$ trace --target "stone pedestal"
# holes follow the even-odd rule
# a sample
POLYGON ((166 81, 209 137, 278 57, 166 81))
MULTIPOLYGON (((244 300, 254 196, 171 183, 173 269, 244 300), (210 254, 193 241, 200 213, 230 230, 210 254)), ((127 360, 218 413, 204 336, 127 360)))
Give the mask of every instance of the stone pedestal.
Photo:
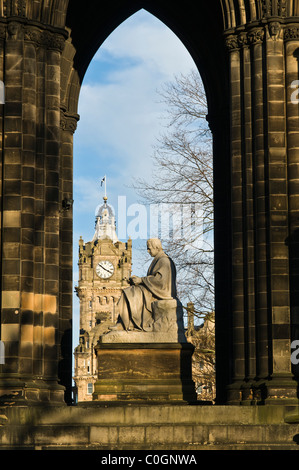
POLYGON ((190 343, 99 343, 96 347, 98 370, 98 379, 94 386, 93 401, 160 401, 165 402, 172 401, 195 402, 196 398, 195 386, 192 380, 191 361, 194 348, 190 343))

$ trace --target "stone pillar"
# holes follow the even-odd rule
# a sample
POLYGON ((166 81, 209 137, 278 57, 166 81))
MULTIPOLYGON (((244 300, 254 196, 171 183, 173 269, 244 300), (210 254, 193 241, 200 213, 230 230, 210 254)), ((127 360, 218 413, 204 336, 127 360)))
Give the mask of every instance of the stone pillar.
MULTIPOLYGON (((299 151, 299 26, 290 24, 284 29, 284 35, 286 82, 286 112, 287 120, 286 124, 287 136, 287 157, 288 193, 289 221, 289 237, 287 241, 290 255, 290 300, 291 314, 292 340, 299 338, 299 220, 298 216, 299 202, 299 161, 298 157, 299 151)), ((298 381, 299 373, 299 365, 293 364, 293 371, 298 381)))
POLYGON ((245 375, 244 338, 244 296, 243 239, 243 223, 242 200, 243 196, 242 187, 243 181, 242 176, 242 130, 241 126, 242 122, 241 105, 241 63, 237 37, 230 37, 226 40, 230 55, 230 80, 231 104, 232 108, 231 113, 231 157, 232 179, 231 197, 232 199, 232 228, 233 232, 232 251, 232 287, 234 294, 232 304, 232 341, 234 349, 233 365, 234 375, 234 385, 238 390, 245 375))
MULTIPOLYGON (((232 339, 233 355, 232 380, 228 390, 228 403, 278 403, 286 401, 297 402, 297 385, 291 370, 291 331, 289 249, 289 221, 290 210, 295 211, 296 199, 291 199, 288 183, 288 166, 295 158, 287 159, 288 148, 286 130, 287 117, 286 108, 286 86, 285 68, 288 63, 291 71, 293 65, 287 57, 284 32, 281 23, 271 21, 265 26, 243 28, 227 37, 231 70, 231 116, 232 222, 233 312, 232 339)), ((295 274, 295 263, 291 262, 295 274)))
POLYGON ((60 385, 58 375, 60 355, 59 319, 60 195, 59 175, 60 171, 60 60, 65 38, 60 30, 56 32, 18 21, 9 21, 2 45, 2 70, 5 86, 6 101, 4 107, 2 155, 3 168, 1 246, 2 256, 1 340, 5 343, 5 362, 0 369, 0 400, 28 403, 38 401, 51 403, 64 402, 64 387, 60 385))
POLYGON ((285 130, 286 122, 286 103, 285 60, 283 30, 280 24, 272 22, 268 26, 265 33, 266 66, 265 87, 268 101, 266 127, 266 144, 268 148, 268 161, 266 179, 267 189, 269 193, 268 203, 269 213, 268 241, 269 271, 271 295, 269 300, 271 311, 270 320, 271 324, 272 348, 270 359, 270 380, 266 383, 267 389, 267 401, 274 401, 282 397, 297 398, 297 392, 296 382, 292 380, 290 355, 291 331, 290 304, 289 251, 287 242, 289 235, 289 219, 288 196, 287 167, 287 138, 285 130))
POLYGON ((61 382, 66 388, 65 399, 67 403, 71 403, 72 399, 71 393, 72 387, 72 375, 71 377, 73 351, 72 350, 72 317, 73 275, 73 265, 72 261, 73 255, 73 135, 76 129, 79 115, 67 113, 63 107, 61 110, 60 165, 59 177, 60 191, 60 211, 59 244, 60 244, 59 271, 59 342, 61 346, 60 352, 59 371, 59 375, 61 382))
MULTIPOLYGON (((255 302, 256 319, 253 321, 256 325, 256 364, 258 377, 267 377, 268 373, 268 360, 269 348, 267 331, 268 327, 269 307, 268 302, 270 292, 268 288, 268 264, 269 260, 267 251, 268 247, 267 216, 267 158, 265 154, 264 140, 266 132, 264 118, 266 110, 264 83, 264 71, 265 65, 263 61, 263 52, 264 30, 260 28, 252 31, 249 37, 252 54, 252 94, 251 98, 252 104, 252 137, 253 141, 252 150, 252 155, 254 194, 254 208, 253 221, 255 239, 254 262, 255 302)), ((251 382, 243 385, 243 400, 245 392, 247 401, 253 400, 253 386, 251 382)))

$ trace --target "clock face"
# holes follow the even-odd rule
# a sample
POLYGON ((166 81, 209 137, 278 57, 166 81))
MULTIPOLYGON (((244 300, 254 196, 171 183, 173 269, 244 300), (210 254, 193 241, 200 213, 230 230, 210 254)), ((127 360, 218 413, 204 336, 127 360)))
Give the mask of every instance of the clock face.
POLYGON ((108 260, 104 260, 100 262, 99 262, 97 266, 96 267, 96 272, 98 276, 104 279, 110 278, 113 274, 114 272, 114 268, 113 264, 109 261, 108 260))

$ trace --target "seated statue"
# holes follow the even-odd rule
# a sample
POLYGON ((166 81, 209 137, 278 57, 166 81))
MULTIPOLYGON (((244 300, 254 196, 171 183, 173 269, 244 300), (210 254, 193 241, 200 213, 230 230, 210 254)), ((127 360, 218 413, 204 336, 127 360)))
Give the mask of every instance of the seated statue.
POLYGON ((109 328, 113 331, 126 330, 154 331, 154 315, 153 308, 158 301, 173 301, 177 297, 176 286, 176 269, 174 263, 163 251, 161 241, 157 238, 152 238, 147 241, 147 252, 154 258, 145 277, 132 276, 129 280, 131 286, 124 289, 116 307, 118 318, 115 326, 109 328))

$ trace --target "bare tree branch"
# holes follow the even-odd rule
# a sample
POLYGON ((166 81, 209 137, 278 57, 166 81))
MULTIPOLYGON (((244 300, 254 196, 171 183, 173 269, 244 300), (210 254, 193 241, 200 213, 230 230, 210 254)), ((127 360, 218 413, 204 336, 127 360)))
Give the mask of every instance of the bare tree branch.
POLYGON ((196 70, 192 70, 188 75, 175 76, 174 80, 165 84, 159 92, 160 97, 166 108, 164 119, 166 131, 159 137, 152 156, 154 165, 152 181, 143 179, 135 180, 134 187, 145 204, 160 205, 167 204, 167 209, 179 218, 180 210, 187 205, 194 208, 192 215, 184 225, 183 229, 178 225, 173 227, 173 237, 168 239, 161 237, 165 251, 173 258, 176 264, 178 273, 178 286, 179 294, 185 302, 192 301, 197 306, 197 310, 203 312, 210 312, 214 310, 214 267, 213 228, 214 224, 213 197, 213 172, 212 139, 206 118, 207 112, 207 106, 206 97, 200 77, 196 70))

